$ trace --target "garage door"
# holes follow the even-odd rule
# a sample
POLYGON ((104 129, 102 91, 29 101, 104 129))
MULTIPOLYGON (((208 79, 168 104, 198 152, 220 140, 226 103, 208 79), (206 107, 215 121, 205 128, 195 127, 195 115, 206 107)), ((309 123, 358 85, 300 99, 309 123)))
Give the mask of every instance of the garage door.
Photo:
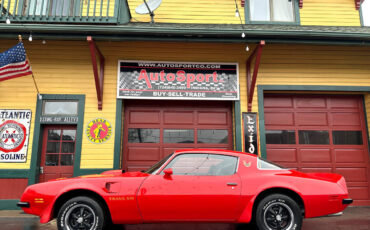
POLYGON ((178 149, 195 148, 205 148, 232 149, 233 144, 232 131, 231 102, 221 102, 204 101, 200 102, 188 101, 170 101, 128 100, 123 102, 125 109, 124 142, 123 165, 126 170, 131 171, 144 170, 159 160, 178 149))
POLYGON ((288 95, 266 94, 264 98, 264 107, 266 138, 267 158, 273 161, 290 168, 294 168, 304 172, 328 172, 339 173, 345 177, 349 188, 350 195, 355 201, 354 205, 370 205, 369 182, 370 175, 369 168, 369 157, 367 135, 363 106, 363 100, 361 96, 339 95, 288 95))

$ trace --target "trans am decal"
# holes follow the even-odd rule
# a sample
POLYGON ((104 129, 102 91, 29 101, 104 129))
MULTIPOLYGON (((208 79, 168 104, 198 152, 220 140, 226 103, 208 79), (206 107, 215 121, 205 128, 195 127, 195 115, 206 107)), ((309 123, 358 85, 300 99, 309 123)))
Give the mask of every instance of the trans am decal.
POLYGON ((124 98, 151 99, 171 99, 176 100, 181 99, 212 100, 239 100, 238 63, 191 63, 169 62, 153 62, 143 61, 139 62, 129 61, 119 61, 118 82, 118 87, 117 98, 124 98))
POLYGON ((102 118, 97 118, 91 121, 90 121, 88 125, 86 130, 86 134, 88 138, 91 142, 99 144, 104 142, 108 140, 111 136, 112 132, 112 127, 110 123, 106 120, 102 118))
POLYGON ((0 162, 26 162, 27 158, 28 145, 31 116, 32 115, 30 110, 0 110, 0 162))

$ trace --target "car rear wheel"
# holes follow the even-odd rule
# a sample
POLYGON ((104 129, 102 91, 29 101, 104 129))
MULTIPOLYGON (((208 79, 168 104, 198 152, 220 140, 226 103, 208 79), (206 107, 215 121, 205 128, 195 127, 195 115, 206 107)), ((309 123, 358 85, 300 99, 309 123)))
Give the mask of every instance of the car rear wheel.
POLYGON ((57 220, 58 230, 102 230, 105 224, 105 218, 103 210, 101 206, 97 201, 93 199, 88 197, 80 196, 81 197, 76 197, 69 200, 63 205, 59 211, 57 220))
POLYGON ((272 194, 262 199, 259 203, 257 207, 256 214, 256 224, 259 230, 300 230, 302 225, 302 216, 301 211, 298 205, 294 200, 289 197, 285 195, 279 194, 272 194))

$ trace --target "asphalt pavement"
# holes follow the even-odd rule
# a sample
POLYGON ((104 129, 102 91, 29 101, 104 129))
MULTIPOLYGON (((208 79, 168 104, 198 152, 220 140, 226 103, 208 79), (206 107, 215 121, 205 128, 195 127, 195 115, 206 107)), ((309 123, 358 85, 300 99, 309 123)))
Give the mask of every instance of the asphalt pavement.
MULTIPOLYGON (((308 219, 304 219, 302 230, 370 230, 370 207, 350 207, 345 210, 343 214, 339 216, 324 217, 308 219)), ((248 225, 222 224, 194 223, 177 223, 173 224, 145 224, 135 225, 115 226, 108 230, 184 230, 251 230, 255 230, 254 226, 248 225)), ((57 229, 55 220, 52 221, 46 224, 39 224, 39 220, 38 217, 26 214, 21 211, 0 211, 0 230, 53 230, 57 229)))

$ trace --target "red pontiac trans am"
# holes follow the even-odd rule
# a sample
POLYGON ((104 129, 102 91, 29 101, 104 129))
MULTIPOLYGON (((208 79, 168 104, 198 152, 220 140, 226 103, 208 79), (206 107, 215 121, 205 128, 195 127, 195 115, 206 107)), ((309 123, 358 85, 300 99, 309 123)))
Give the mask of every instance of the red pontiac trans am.
POLYGON ((109 224, 131 224, 163 222, 203 222, 248 223, 254 221, 259 230, 300 230, 302 225, 302 219, 321 216, 341 212, 353 201, 349 199, 345 180, 341 175, 325 173, 306 173, 285 169, 251 154, 222 150, 193 149, 177 151, 162 160, 144 172, 123 172, 119 170, 107 171, 98 175, 83 176, 75 178, 56 180, 29 186, 24 192, 18 205, 27 213, 39 216, 41 223, 45 223, 56 217, 58 229, 68 230, 77 229, 102 229, 109 224))

